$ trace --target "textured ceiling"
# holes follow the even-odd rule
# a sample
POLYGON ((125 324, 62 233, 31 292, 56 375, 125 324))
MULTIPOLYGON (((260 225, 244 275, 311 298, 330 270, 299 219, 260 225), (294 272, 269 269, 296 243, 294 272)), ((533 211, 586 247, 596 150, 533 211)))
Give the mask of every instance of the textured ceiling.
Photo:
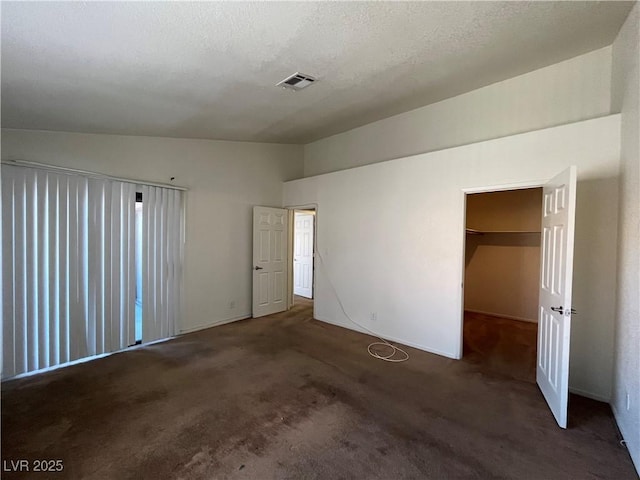
POLYGON ((2 126, 16 128, 254 141, 304 143, 471 90, 611 44, 633 3, 627 2, 276 2, 150 3, 2 2, 2 126), (275 88, 276 83, 297 70, 318 77, 318 82, 304 91, 293 92, 275 88))

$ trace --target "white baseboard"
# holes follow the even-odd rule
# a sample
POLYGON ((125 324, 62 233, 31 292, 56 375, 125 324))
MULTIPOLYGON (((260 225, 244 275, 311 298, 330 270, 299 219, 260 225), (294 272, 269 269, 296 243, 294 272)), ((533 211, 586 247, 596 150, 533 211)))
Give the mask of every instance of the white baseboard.
POLYGON ((201 330, 230 323, 237 321, 244 320, 252 317, 252 314, 244 314, 239 316, 220 320, 209 323, 187 328, 185 329, 180 329, 179 333, 180 335, 190 333, 201 330))
POLYGON ((532 319, 503 314, 502 313, 488 312, 465 308, 465 311, 472 313, 474 313, 492 316, 500 317, 504 318, 509 319, 534 323, 538 323, 538 319, 532 319))
POLYGON ((610 403, 610 398, 602 395, 572 387, 570 385, 569 390, 571 393, 598 401, 606 403, 610 403))
POLYGON ((416 343, 393 337, 388 337, 382 337, 387 340, 404 345, 424 351, 430 353, 456 360, 460 360, 458 356, 453 354, 428 347, 416 343))
MULTIPOLYGON (((434 354, 453 359, 459 359, 456 355, 446 352, 434 349, 429 347, 395 337, 379 335, 380 337, 392 342, 414 348, 434 354)), ((364 329, 359 327, 356 325, 350 326, 331 320, 323 318, 316 318, 315 319, 329 324, 375 337, 378 334, 373 334, 364 329)))

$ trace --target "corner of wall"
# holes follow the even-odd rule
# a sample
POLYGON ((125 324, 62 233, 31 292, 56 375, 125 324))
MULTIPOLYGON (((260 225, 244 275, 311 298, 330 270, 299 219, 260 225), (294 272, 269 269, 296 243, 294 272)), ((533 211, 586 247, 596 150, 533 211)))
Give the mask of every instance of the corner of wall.
POLYGON ((638 350, 640 339, 640 243, 640 153, 640 5, 636 2, 613 45, 611 94, 612 110, 621 111, 620 175, 617 282, 615 318, 613 392, 611 404, 614 415, 636 468, 640 473, 640 357, 638 350))

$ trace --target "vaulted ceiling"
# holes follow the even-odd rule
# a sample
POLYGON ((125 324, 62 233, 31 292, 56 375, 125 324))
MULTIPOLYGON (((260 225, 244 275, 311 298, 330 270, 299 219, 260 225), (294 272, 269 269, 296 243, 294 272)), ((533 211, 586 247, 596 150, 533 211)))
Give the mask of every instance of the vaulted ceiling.
POLYGON ((491 84, 611 44, 634 2, 477 2, 232 2, 191 3, 150 2, 2 2, 2 126, 15 128, 272 142, 304 143, 491 84), (293 92, 274 87, 276 83, 297 70, 319 78, 316 83, 303 91, 293 92))

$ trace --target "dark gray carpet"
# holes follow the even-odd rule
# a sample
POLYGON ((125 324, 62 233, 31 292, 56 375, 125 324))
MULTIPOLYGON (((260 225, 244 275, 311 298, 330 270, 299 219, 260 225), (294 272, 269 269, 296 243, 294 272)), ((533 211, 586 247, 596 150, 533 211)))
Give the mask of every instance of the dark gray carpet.
POLYGON ((628 454, 620 444, 609 406, 579 397, 571 397, 569 430, 559 430, 536 385, 487 370, 486 364, 451 360, 408 348, 411 358, 407 363, 392 364, 373 359, 365 352, 369 337, 312 320, 310 306, 303 304, 284 314, 240 322, 187 335, 174 340, 20 380, 2 384, 2 460, 62 459, 65 471, 57 474, 4 473, 2 478, 139 479, 302 479, 494 478, 527 479, 636 479, 628 454))

